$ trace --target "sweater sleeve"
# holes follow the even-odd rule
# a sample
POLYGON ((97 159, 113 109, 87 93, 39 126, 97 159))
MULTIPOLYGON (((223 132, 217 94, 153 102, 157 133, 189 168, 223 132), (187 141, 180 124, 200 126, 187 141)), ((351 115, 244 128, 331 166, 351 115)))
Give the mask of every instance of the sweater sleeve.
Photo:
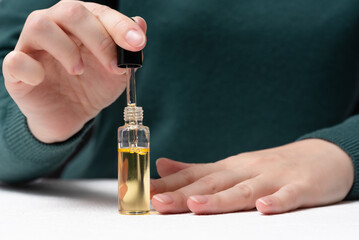
MULTIPOLYGON (((32 135, 27 126, 26 118, 22 113, 6 91, 2 71, 0 71, 0 181, 11 183, 24 182, 38 178, 47 174, 53 171, 61 165, 76 149, 81 142, 83 137, 93 123, 93 121, 88 122, 81 131, 65 142, 54 144, 45 144, 39 141, 32 135)), ((46 8, 51 6, 57 2, 56 0, 46 0, 42 1, 28 0, 4 0, 0 2, 0 63, 1 65, 6 54, 13 50, 25 21, 30 12, 36 9, 46 8)))
POLYGON ((301 140, 311 138, 317 138, 325 140, 333 143, 337 145, 349 155, 352 160, 354 168, 354 183, 351 189, 346 198, 346 199, 350 200, 355 199, 359 199, 359 115, 355 115, 348 119, 342 123, 334 126, 316 131, 305 135, 298 139, 301 140))

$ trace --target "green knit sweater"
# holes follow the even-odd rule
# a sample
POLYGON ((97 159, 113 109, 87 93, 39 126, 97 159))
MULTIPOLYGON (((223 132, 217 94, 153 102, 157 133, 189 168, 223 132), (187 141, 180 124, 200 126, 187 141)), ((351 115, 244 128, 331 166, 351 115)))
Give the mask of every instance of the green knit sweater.
MULTIPOLYGON (((355 169, 355 182, 347 198, 359 198, 359 117, 358 113, 359 79, 359 0, 244 0, 240 1, 190 0, 166 1, 160 0, 138 1, 122 0, 119 10, 129 16, 141 15, 148 22, 148 43, 144 51, 145 56, 143 66, 137 73, 138 104, 144 108, 144 124, 151 128, 151 177, 157 177, 154 161, 159 157, 166 157, 185 162, 213 162, 238 153, 277 146, 304 138, 321 138, 335 143, 348 153, 353 161, 355 169)), ((57 169, 71 156, 71 161, 63 168, 61 178, 101 178, 117 176, 117 127, 123 124, 122 115, 125 100, 122 96, 113 104, 104 110, 78 133, 66 142, 55 144, 44 144, 36 140, 28 130, 25 118, 8 94, 1 78, 0 85, 0 181, 19 182, 46 176, 57 169), (74 154, 81 144, 83 147, 74 154)), ((35 9, 46 8, 54 4, 56 0, 2 0, 0 4, 0 60, 14 48, 27 15, 35 9)))

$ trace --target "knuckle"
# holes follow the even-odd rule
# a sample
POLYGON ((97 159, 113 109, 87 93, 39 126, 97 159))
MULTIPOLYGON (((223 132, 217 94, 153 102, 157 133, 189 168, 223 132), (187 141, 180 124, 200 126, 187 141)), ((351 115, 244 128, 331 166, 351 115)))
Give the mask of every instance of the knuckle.
POLYGON ((122 18, 118 20, 110 27, 109 31, 114 33, 117 32, 124 32, 128 27, 128 22, 124 19, 126 18, 122 18))
POLYGON ((39 32, 47 30, 49 27, 49 19, 42 11, 38 10, 36 10, 29 15, 26 22, 26 27, 35 32, 39 32))
POLYGON ((62 19, 69 21, 76 21, 83 18, 86 13, 86 9, 81 3, 75 2, 64 2, 58 6, 60 7, 63 16, 64 18, 62 19))
POLYGON ((181 178, 182 177, 185 181, 187 183, 191 183, 195 180, 194 173, 190 168, 186 168, 188 169, 181 170, 179 173, 181 178))
POLYGON ((237 190, 244 199, 245 200, 249 201, 252 200, 253 196, 253 190, 249 185, 244 183, 242 183, 235 185, 235 186, 237 190))
POLYGON ((222 160, 216 162, 216 164, 224 170, 225 169, 232 169, 233 167, 234 166, 238 164, 240 160, 238 157, 234 156, 229 156, 231 157, 228 157, 222 160))
POLYGON ((281 159, 281 156, 279 154, 273 153, 269 153, 271 154, 260 154, 249 160, 249 165, 250 167, 254 167, 269 163, 270 164, 274 164, 272 163, 276 162, 281 159))
POLYGON ((276 161, 282 159, 283 159, 283 157, 280 153, 272 152, 270 154, 266 154, 266 155, 262 157, 262 161, 269 161, 271 162, 276 161))
POLYGON ((110 49, 114 48, 114 43, 112 39, 112 38, 106 36, 106 37, 103 38, 100 42, 99 50, 102 52, 105 52, 110 49))
POLYGON ((179 190, 174 192, 177 198, 181 199, 181 202, 185 204, 186 203, 188 198, 191 194, 187 193, 184 191, 179 190))
POLYGON ((166 182, 161 179, 158 179, 154 180, 154 181, 156 188, 156 192, 166 192, 168 187, 167 186, 166 182))
POLYGON ((234 157, 238 157, 242 159, 246 159, 251 157, 251 153, 247 152, 244 152, 240 153, 234 156, 234 157))
POLYGON ((216 165, 222 169, 226 169, 228 166, 227 162, 229 161, 227 160, 228 158, 224 159, 223 159, 216 162, 216 165))
POLYGON ((63 51, 59 53, 59 58, 63 59, 69 62, 69 63, 78 64, 78 63, 80 60, 81 56, 80 51, 77 45, 75 44, 71 44, 68 49, 65 50, 67 51, 63 51))
POLYGON ((251 159, 248 163, 249 167, 253 169, 254 169, 259 166, 263 164, 265 160, 263 160, 265 159, 261 157, 259 158, 251 159))
POLYGON ((71 44, 69 51, 69 53, 72 59, 73 58, 77 58, 75 57, 79 58, 81 57, 80 55, 80 51, 78 46, 75 44, 71 44))
POLYGON ((215 178, 211 176, 207 176, 202 178, 198 181, 202 184, 208 189, 210 193, 213 193, 218 192, 219 188, 218 184, 215 178))
POLYGON ((18 60, 17 55, 13 52, 11 52, 5 56, 3 63, 3 68, 6 69, 11 69, 17 65, 18 60))
POLYGON ((283 186, 283 191, 285 191, 288 196, 293 196, 297 195, 297 191, 296 187, 293 186, 295 185, 288 185, 284 187, 283 186))
POLYGON ((216 193, 217 194, 212 195, 212 200, 211 198, 212 205, 211 203, 211 208, 216 211, 217 210, 221 208, 226 205, 225 202, 224 200, 223 202, 223 198, 220 194, 216 193))
POLYGON ((280 206, 284 207, 283 208, 288 205, 289 201, 291 206, 298 206, 299 204, 299 187, 295 185, 287 185, 283 187, 282 191, 284 191, 287 196, 285 199, 286 200, 280 199, 278 199, 280 206))
POLYGON ((103 15, 107 14, 110 9, 110 8, 104 5, 99 5, 95 6, 92 10, 92 12, 96 15, 103 15))

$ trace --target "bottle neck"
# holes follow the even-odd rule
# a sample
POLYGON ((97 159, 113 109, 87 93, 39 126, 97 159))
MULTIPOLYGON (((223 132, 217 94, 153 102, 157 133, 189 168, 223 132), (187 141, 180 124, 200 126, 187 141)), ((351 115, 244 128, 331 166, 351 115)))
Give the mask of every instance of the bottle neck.
POLYGON ((142 125, 143 123, 143 111, 142 107, 139 107, 134 105, 130 105, 124 108, 124 118, 125 124, 136 125, 142 125))

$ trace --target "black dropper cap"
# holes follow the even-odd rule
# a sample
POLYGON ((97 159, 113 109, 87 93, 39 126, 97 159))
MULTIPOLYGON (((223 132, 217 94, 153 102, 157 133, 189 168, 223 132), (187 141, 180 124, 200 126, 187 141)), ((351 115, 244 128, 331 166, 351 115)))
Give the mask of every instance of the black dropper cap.
MULTIPOLYGON (((142 67, 142 50, 137 52, 132 52, 122 48, 123 47, 117 46, 117 66, 121 68, 138 68, 142 67)), ((135 22, 137 22, 132 18, 130 19, 135 22)))
MULTIPOLYGON (((117 61, 118 67, 123 68, 129 67, 130 68, 138 68, 142 67, 142 54, 143 56, 142 50, 137 52, 135 52, 129 51, 118 46, 117 47, 117 61)), ((131 20, 135 22, 135 21, 132 17, 131 20)))
POLYGON ((123 68, 129 67, 130 68, 138 68, 142 67, 142 50, 137 52, 135 52, 129 51, 118 46, 117 47, 117 55, 118 67, 123 68))

